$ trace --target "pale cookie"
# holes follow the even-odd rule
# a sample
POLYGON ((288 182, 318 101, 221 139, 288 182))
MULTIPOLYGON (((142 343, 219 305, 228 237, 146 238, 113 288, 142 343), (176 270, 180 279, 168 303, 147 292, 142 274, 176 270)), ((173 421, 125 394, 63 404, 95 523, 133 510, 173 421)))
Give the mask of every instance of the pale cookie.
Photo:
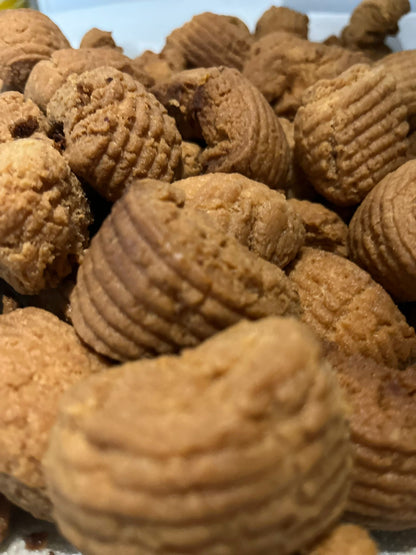
POLYGON ((395 80, 383 67, 371 68, 366 65, 357 64, 331 80, 322 80, 308 89, 303 98, 303 105, 299 108, 295 120, 295 157, 316 190, 328 200, 339 206, 352 206, 360 203, 368 193, 382 178, 405 162, 408 148, 407 135, 409 127, 407 121, 407 110, 397 89, 395 80))
POLYGON ((45 311, 34 308, 24 308, 0 316, 0 389, 1 393, 0 416, 0 491, 14 503, 39 518, 51 519, 51 506, 46 490, 41 461, 48 442, 50 430, 54 422, 60 399, 64 391, 74 384, 92 373, 105 369, 107 364, 81 344, 72 327, 62 322, 55 316, 45 311))
POLYGON ((49 489, 55 508, 54 515, 61 530, 77 548, 88 555, 187 554, 239 554, 290 555, 328 530, 342 514, 349 488, 350 446, 343 408, 334 375, 321 357, 319 344, 306 326, 293 319, 273 317, 256 322, 243 322, 217 335, 193 350, 183 351, 181 355, 129 363, 82 382, 65 397, 54 429, 45 463, 49 489))

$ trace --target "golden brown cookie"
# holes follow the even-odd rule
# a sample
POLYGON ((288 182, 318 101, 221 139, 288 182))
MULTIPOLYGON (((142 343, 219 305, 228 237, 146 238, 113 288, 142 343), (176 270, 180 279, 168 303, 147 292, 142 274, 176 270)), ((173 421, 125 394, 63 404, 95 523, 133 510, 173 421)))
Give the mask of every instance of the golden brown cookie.
POLYGON ((105 369, 107 364, 81 344, 72 327, 62 322, 55 316, 45 311, 34 308, 24 308, 0 316, 0 387, 1 391, 0 418, 0 491, 14 503, 40 518, 51 518, 51 507, 46 491, 41 462, 49 437, 50 429, 54 422, 60 398, 64 391, 78 381, 95 372, 105 369))
POLYGON ((216 229, 208 216, 196 210, 183 208, 185 197, 184 192, 173 185, 151 180, 134 182, 114 206, 111 213, 93 239, 78 273, 76 286, 71 296, 72 318, 76 330, 84 341, 99 352, 117 360, 128 360, 177 351, 181 348, 195 345, 219 331, 243 318, 254 320, 267 315, 299 315, 299 303, 296 288, 279 268, 252 253, 235 239, 216 229))
POLYGON ((45 288, 56 286, 82 259, 84 250, 89 241, 88 226, 91 221, 90 210, 81 186, 65 161, 48 140, 40 140, 29 138, 6 143, 0 145, 0 202, 2 209, 0 216, 0 276, 19 292, 26 294, 34 294, 45 288))
POLYGON ((181 147, 182 155, 181 180, 189 177, 201 175, 203 173, 203 169, 202 164, 200 160, 200 156, 202 152, 202 147, 196 143, 188 141, 182 141, 181 147))
POLYGON ((274 317, 255 322, 243 322, 217 335, 193 350, 186 350, 181 355, 129 363, 86 380, 74 388, 62 404, 46 458, 46 474, 55 509, 54 515, 63 533, 83 552, 92 555, 177 553, 198 554, 270 554, 289 555, 327 530, 342 513, 349 487, 350 447, 343 409, 333 374, 322 360, 318 343, 307 327, 293 319, 274 317))
POLYGON ((173 119, 168 116, 164 107, 144 87, 130 76, 113 68, 105 67, 70 76, 64 84, 54 95, 48 105, 47 110, 48 117, 54 125, 63 124, 66 145, 64 156, 74 172, 107 199, 113 201, 120 197, 129 183, 135 179, 144 177, 172 181, 179 169, 181 159, 180 136, 173 119))
POLYGON ((347 518, 373 529, 396 530, 416 527, 416 508, 414 500, 416 495, 416 415, 414 409, 414 395, 416 388, 416 367, 412 366, 402 371, 379 364, 367 358, 358 355, 348 356, 334 346, 328 346, 327 358, 335 370, 349 408, 347 413, 350 424, 354 457, 353 476, 353 483, 347 507, 347 518))
POLYGON ((41 12, 29 9, 10 9, 0 11, 0 75, 3 82, 3 90, 17 90, 22 92, 29 74, 33 66, 41 60, 48 59, 55 50, 71 47, 69 43, 55 23, 41 12))
POLYGON ((312 42, 302 39, 291 33, 283 32, 274 32, 266 35, 253 44, 244 65, 243 74, 261 91, 273 108, 277 115, 293 119, 300 105, 304 91, 320 79, 329 79, 335 77, 354 64, 366 62, 367 58, 361 53, 334 46, 327 46, 321 43, 312 42))
POLYGON ((295 34, 301 38, 307 39, 309 19, 307 15, 286 7, 271 6, 268 10, 265 11, 256 23, 255 34, 255 38, 258 39, 267 34, 277 31, 284 31, 295 34))
POLYGON ((113 48, 84 48, 80 49, 65 49, 54 52, 50 58, 39 63, 35 66, 30 74, 25 87, 25 97, 32 99, 45 113, 48 103, 53 95, 64 83, 71 73, 80 74, 104 66, 111 67, 128 74, 147 87, 153 85, 154 80, 144 69, 137 66, 132 60, 113 48))
POLYGON ((332 80, 322 80, 308 89, 303 98, 303 104, 298 110, 295 120, 295 157, 316 190, 327 199, 337 205, 344 206, 351 206, 359 203, 382 178, 405 162, 408 145, 406 136, 408 132, 407 110, 397 89, 395 80, 383 67, 373 68, 359 63, 332 80))
POLYGON ((204 141, 206 146, 200 156, 200 160, 204 173, 216 172, 239 173, 274 188, 286 188, 290 153, 284 133, 274 113, 261 93, 234 68, 220 68, 198 69, 186 71, 176 74, 166 83, 157 85, 153 91, 175 119, 183 139, 204 141))
POLYGON ((395 78, 397 86, 397 90, 401 93, 403 102, 407 108, 409 125, 412 132, 416 127, 416 50, 405 50, 407 51, 395 52, 383 58, 377 63, 385 68, 387 72, 391 74, 395 78))
POLYGON ((338 214, 319 203, 292 198, 288 200, 288 204, 299 214, 305 228, 305 238, 304 242, 305 246, 309 246, 332 252, 338 255, 348 257, 347 239, 348 235, 348 227, 338 214))
POLYGON ((46 135, 51 131, 50 126, 45 116, 36 104, 29 99, 27 99, 20 93, 16 91, 9 91, 0 94, 0 143, 6 142, 21 138, 29 137, 38 133, 46 135))
POLYGON ((241 69, 252 40, 250 32, 244 22, 236 17, 205 12, 195 16, 182 26, 174 30, 166 39, 161 55, 168 63, 173 70, 178 71, 199 67, 225 66, 241 69))
POLYGON ((351 15, 349 23, 343 30, 341 37, 344 44, 349 45, 357 45, 364 46, 378 44, 382 44, 387 35, 395 35, 398 31, 398 22, 401 17, 410 11, 410 5, 409 0, 363 0, 354 10, 351 15))
POLYGON ((111 32, 105 31, 95 27, 85 33, 82 38, 80 44, 80 48, 115 48, 121 52, 122 48, 118 47, 113 38, 111 32))
POLYGON ((313 548, 302 553, 302 555, 378 555, 379 552, 376 544, 369 534, 368 531, 361 527, 353 524, 341 524, 337 526, 313 548))
POLYGON ((414 329, 408 326, 404 317, 385 290, 371 278, 369 274, 347 259, 325 251, 307 247, 301 250, 301 255, 294 264, 289 276, 298 289, 303 311, 302 319, 311 326, 322 339, 336 343, 348 354, 358 353, 371 358, 380 363, 395 367, 404 367, 416 358, 416 334, 414 329))
POLYGON ((393 172, 387 175, 367 196, 358 208, 350 222, 348 240, 351 255, 354 261, 367 271, 398 301, 416 301, 416 226, 415 217, 416 189, 416 160, 411 160, 393 172))
POLYGON ((304 230, 301 219, 286 200, 283 194, 273 190, 258 182, 249 179, 239 174, 231 174, 215 173, 176 181, 174 185, 184 191, 186 206, 196 209, 208 214, 215 223, 216 227, 233 236, 241 243, 260 256, 282 268, 286 266, 293 259, 304 242, 304 230))

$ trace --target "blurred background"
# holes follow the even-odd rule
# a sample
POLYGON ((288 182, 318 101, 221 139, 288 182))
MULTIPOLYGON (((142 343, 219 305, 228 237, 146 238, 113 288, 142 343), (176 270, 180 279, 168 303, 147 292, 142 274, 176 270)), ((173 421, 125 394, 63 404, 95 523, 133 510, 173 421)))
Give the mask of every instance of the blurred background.
MULTIPOLYGON (((279 6, 283 5, 307 13, 310 17, 310 39, 318 41, 325 39, 328 35, 337 34, 346 23, 353 8, 358 4, 360 0, 283 0, 274 2, 270 0, 191 0, 124 0, 116 2, 112 0, 37 0, 38 7, 58 24, 73 46, 77 48, 84 33, 94 26, 113 33, 114 40, 123 47, 127 55, 136 56, 146 49, 158 51, 162 48, 165 36, 196 14, 205 11, 234 15, 240 17, 252 30, 259 16, 273 4, 279 6)), ((413 12, 402 19, 399 42, 394 41, 392 45, 394 49, 407 48, 416 48, 416 0, 410 0, 413 12)))

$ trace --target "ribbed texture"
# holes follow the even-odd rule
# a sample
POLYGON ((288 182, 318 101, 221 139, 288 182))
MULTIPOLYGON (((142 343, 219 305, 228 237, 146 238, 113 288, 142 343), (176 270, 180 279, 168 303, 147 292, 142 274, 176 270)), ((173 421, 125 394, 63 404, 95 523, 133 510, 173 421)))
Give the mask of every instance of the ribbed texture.
POLYGON ((77 276, 77 284, 71 297, 72 315, 74 326, 83 339, 97 351, 119 360, 125 360, 174 351, 195 344, 243 318, 257 319, 270 314, 299 314, 299 301, 295 287, 278 267, 260 258, 213 226, 201 213, 191 209, 183 210, 184 195, 179 189, 160 182, 148 180, 134 183, 119 201, 94 238, 77 276))
POLYGON ((356 211, 350 223, 349 230, 349 243, 351 254, 356 263, 366 270, 395 298, 400 301, 416 301, 416 227, 415 214, 416 192, 416 159, 408 162, 384 178, 371 192, 356 211))
POLYGON ((344 257, 348 256, 347 240, 348 234, 348 227, 339 215, 319 203, 311 202, 307 200, 299 200, 294 198, 288 200, 288 204, 296 211, 302 220, 305 228, 305 246, 313 247, 328 251, 344 257))
POLYGON ((396 81, 397 89, 402 96, 402 100, 407 108, 408 116, 408 120, 411 130, 416 129, 416 50, 405 50, 407 51, 396 52, 382 58, 377 64, 385 68, 387 72, 394 77, 396 81))
POLYGON ((25 97, 32 99, 45 113, 48 103, 53 95, 72 73, 80 74, 103 66, 112 67, 129 74, 146 87, 153 85, 153 80, 143 68, 139 68, 135 62, 114 48, 89 48, 75 49, 70 48, 55 51, 49 59, 40 61, 32 70, 25 85, 25 97))
POLYGON ((289 276, 297 286, 303 310, 302 319, 314 329, 322 339, 337 343, 347 353, 359 353, 392 367, 402 367, 416 359, 416 335, 414 329, 406 324, 405 319, 388 294, 381 286, 372 280, 369 274, 347 259, 328 252, 305 247, 289 276))
POLYGON ((371 69, 364 65, 356 65, 333 80, 321 81, 307 91, 295 119, 295 157, 318 192, 336 205, 345 206, 358 204, 375 185, 386 175, 400 166, 406 160, 408 124, 406 107, 402 102, 401 96, 396 90, 395 80, 382 68, 371 69))
POLYGON ((258 182, 249 179, 239 174, 215 173, 176 181, 174 185, 184 191, 186 206, 191 207, 208 214, 215 223, 217 228, 238 239, 238 241, 263 258, 283 268, 293 259, 304 242, 304 228, 300 217, 287 201, 283 194, 273 190, 258 182))
POLYGON ((246 25, 240 19, 236 17, 205 12, 195 16, 181 27, 173 31, 166 39, 165 45, 161 53, 162 58, 166 59, 172 68, 177 71, 199 67, 225 66, 241 69, 252 40, 250 32, 246 25))
POLYGON ((328 46, 321 43, 312 42, 302 39, 293 34, 281 31, 270 33, 253 43, 243 69, 243 74, 260 90, 271 105, 277 115, 293 119, 301 103, 304 91, 318 80, 334 78, 352 65, 366 62, 367 58, 362 53, 354 52, 335 46, 328 46))
POLYGON ((261 93, 237 70, 223 67, 185 71, 173 76, 170 82, 160 87, 155 87, 155 94, 175 118, 183 137, 202 140, 207 144, 199 158, 204 172, 240 173, 250 178, 264 183, 273 188, 286 188, 290 153, 284 133, 277 118, 261 93))
POLYGON ((48 59, 55 50, 71 47, 69 43, 55 23, 41 12, 28 9, 21 9, 17 10, 1 10, 0 15, 0 77, 3 81, 3 90, 17 90, 22 92, 29 74, 33 66, 41 60, 48 59))
POLYGON ((334 349, 330 349, 328 359, 337 372, 338 378, 350 408, 349 415, 354 456, 353 483, 347 508, 347 517, 373 529, 398 530, 416 527, 416 416, 414 410, 414 392, 416 388, 416 368, 412 367, 402 371, 386 367, 360 356, 349 357, 334 349))
POLYGON ((268 318, 256 323, 243 322, 218 335, 194 350, 185 351, 180 357, 168 357, 125 364, 97 379, 87 380, 66 399, 52 437, 46 463, 49 488, 55 507, 55 516, 64 534, 86 555, 179 553, 212 554, 291 554, 325 532, 342 512, 349 487, 350 447, 342 407, 332 374, 321 360, 318 344, 307 328, 293 319, 268 318))
POLYGON ((147 177, 169 181, 173 180, 178 169, 181 156, 181 138, 173 120, 169 117, 161 104, 139 83, 130 76, 115 69, 105 67, 70 76, 63 86, 55 93, 48 105, 47 112, 49 119, 56 124, 63 124, 66 146, 64 154, 74 172, 109 200, 117 200, 132 179, 147 177))

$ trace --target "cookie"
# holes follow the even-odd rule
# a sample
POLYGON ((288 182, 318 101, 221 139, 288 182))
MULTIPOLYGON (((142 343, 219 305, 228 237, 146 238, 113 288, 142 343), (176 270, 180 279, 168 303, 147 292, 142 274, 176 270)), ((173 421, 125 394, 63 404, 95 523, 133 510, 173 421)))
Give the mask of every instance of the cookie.
POLYGON ((60 398, 65 390, 88 375, 102 370, 108 366, 104 361, 81 344, 72 327, 60 321, 56 316, 37 308, 24 308, 0 316, 1 403, 0 408, 0 492, 14 503, 39 518, 51 519, 51 507, 41 466, 41 461, 48 442, 50 430, 54 422, 60 398))
POLYGON ((175 119, 182 136, 186 140, 202 141, 206 145, 199 158, 205 173, 215 172, 238 173, 277 189, 287 187, 287 177, 290 153, 284 133, 274 113, 260 92, 235 69, 221 67, 185 71, 174 75, 170 80, 155 87, 152 91, 175 119))
POLYGON ((109 67, 105 67, 70 76, 52 97, 47 107, 48 118, 55 125, 62 125, 66 144, 64 155, 74 173, 83 179, 107 200, 114 201, 120 197, 130 182, 135 179, 144 177, 172 181, 178 172, 181 158, 181 138, 173 119, 169 117, 164 108, 141 84, 125 73, 109 67))
POLYGON ((322 359, 318 341, 305 326, 293 319, 272 317, 255 322, 242 322, 208 340, 197 348, 184 351, 181 355, 128 363, 86 380, 73 388, 62 404, 45 460, 45 470, 59 528, 83 552, 92 555, 178 553, 256 553, 290 555, 327 531, 341 515, 349 489, 350 447, 343 408, 332 372, 322 359))
POLYGON ((416 334, 414 329, 407 324, 404 317, 386 291, 372 279, 370 275, 349 260, 326 251, 305 247, 294 264, 289 276, 297 286, 303 311, 302 319, 311 326, 322 339, 336 343, 348 354, 358 353, 394 368, 405 367, 416 358, 416 334))
POLYGON ((17 292, 24 294, 35 294, 45 288, 57 286, 81 261, 89 240, 88 226, 92 222, 89 206, 81 185, 63 158, 47 139, 27 138, 0 144, 0 201, 3 209, 0 218, 0 277, 7 281, 17 292))
POLYGON ((209 217, 194 209, 184 207, 185 195, 178 187, 161 182, 144 180, 134 183, 114 206, 111 213, 93 239, 78 273, 77 282, 71 296, 72 319, 76 331, 89 346, 113 359, 123 361, 175 352, 185 347, 194 346, 212 335, 244 318, 254 320, 269 315, 299 315, 299 303, 296 288, 278 267, 252 253, 235 239, 216 229, 209 217))
POLYGON ((396 81, 382 67, 372 68, 366 65, 357 64, 331 80, 322 80, 309 88, 295 117, 295 157, 315 189, 329 201, 340 206, 353 206, 360 203, 374 186, 386 175, 397 168, 406 161, 408 143, 406 138, 409 128, 407 121, 407 110, 400 93, 396 89, 396 81))

